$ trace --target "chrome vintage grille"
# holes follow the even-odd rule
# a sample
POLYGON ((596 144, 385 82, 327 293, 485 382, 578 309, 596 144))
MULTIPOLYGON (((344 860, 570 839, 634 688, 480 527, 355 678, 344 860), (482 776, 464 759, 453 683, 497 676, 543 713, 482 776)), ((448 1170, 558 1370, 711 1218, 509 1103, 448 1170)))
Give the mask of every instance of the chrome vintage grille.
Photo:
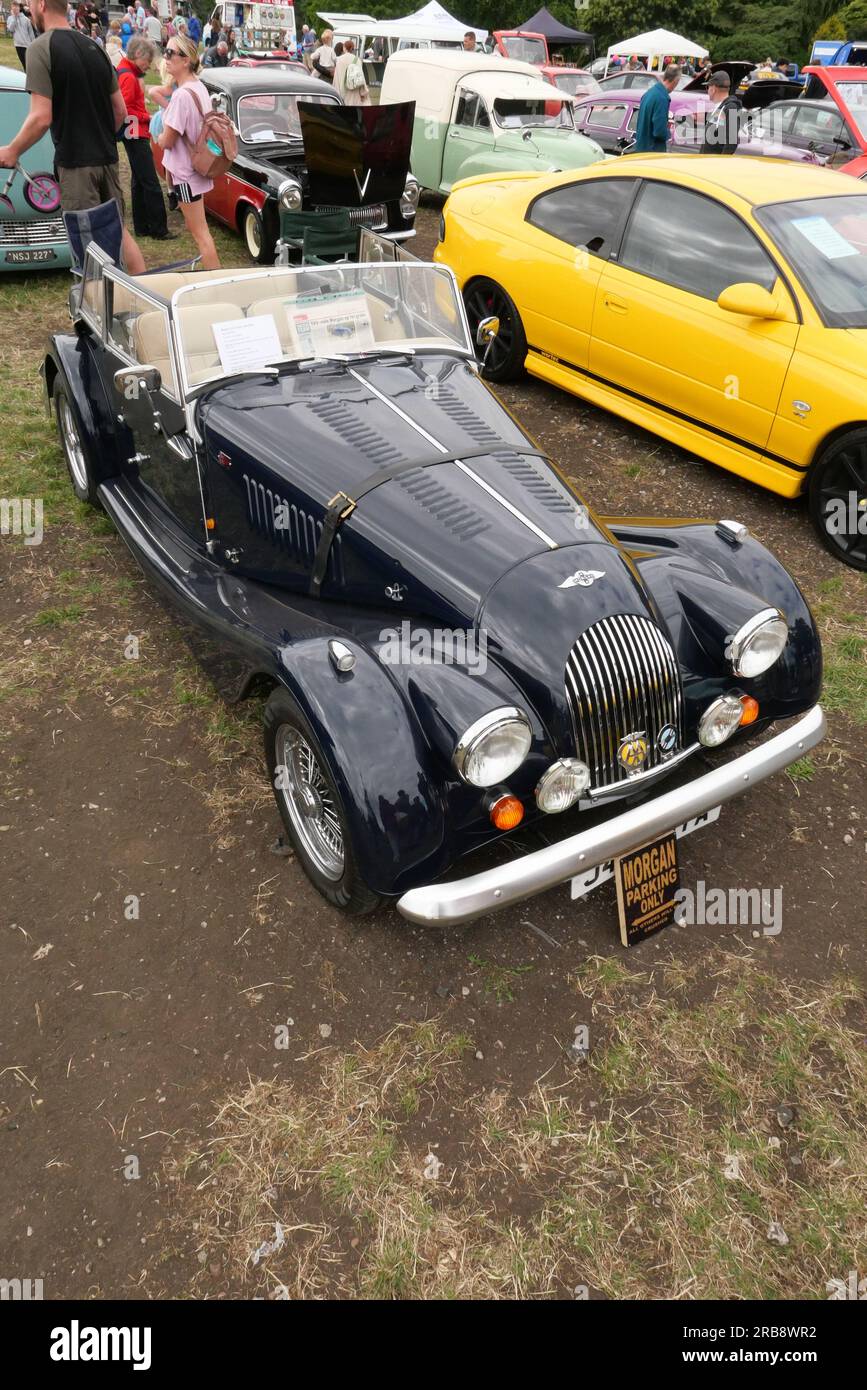
POLYGON ((574 721, 578 756, 590 767, 592 789, 627 781, 629 775, 618 755, 622 741, 629 735, 641 735, 647 746, 646 758, 634 771, 649 771, 683 746, 683 698, 678 664, 670 643, 655 624, 641 615, 624 614, 604 618, 585 631, 572 648, 566 667, 566 689, 574 721), (660 749, 660 732, 671 725, 677 736, 670 748, 660 749))
POLYGON ((67 238, 63 221, 62 217, 54 219, 44 219, 36 221, 0 219, 0 247, 24 248, 46 246, 66 242, 67 238))
MULTIPOLYGON (((363 226, 373 230, 381 230, 387 226, 388 218, 387 208, 385 204, 375 204, 370 206, 348 209, 350 224, 363 226)), ((344 210, 335 206, 318 206, 316 211, 326 213, 342 211, 344 210)))

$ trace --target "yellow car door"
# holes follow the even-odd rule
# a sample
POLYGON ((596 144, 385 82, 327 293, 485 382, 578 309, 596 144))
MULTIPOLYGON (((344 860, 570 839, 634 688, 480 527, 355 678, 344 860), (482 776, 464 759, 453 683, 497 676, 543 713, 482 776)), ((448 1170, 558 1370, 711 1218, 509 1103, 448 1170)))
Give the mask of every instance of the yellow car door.
POLYGON ((561 185, 544 193, 530 203, 520 237, 528 252, 515 272, 513 297, 519 310, 528 344, 527 370, 533 371, 533 356, 552 357, 586 370, 589 361, 590 333, 598 282, 610 253, 617 247, 639 180, 609 177, 561 185))
POLYGON ((603 383, 622 389, 658 411, 669 412, 681 424, 702 429, 732 448, 744 444, 762 450, 768 443, 786 375, 798 337, 798 313, 772 259, 759 240, 735 212, 713 198, 666 182, 647 180, 641 188, 632 211, 617 261, 608 260, 599 279, 593 318, 589 371, 603 383), (731 285, 746 282, 759 285, 775 297, 780 318, 752 317, 720 308, 716 298, 731 285))

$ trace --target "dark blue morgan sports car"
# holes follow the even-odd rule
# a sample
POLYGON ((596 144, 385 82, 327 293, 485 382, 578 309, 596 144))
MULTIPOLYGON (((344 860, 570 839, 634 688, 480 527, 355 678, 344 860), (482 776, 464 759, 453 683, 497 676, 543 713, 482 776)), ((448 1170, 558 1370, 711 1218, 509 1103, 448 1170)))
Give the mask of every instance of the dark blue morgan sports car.
MULTIPOLYGON (((73 308, 73 330, 53 337, 43 369, 75 494, 107 511, 146 574, 196 637, 196 652, 227 698, 266 690, 265 749, 279 813, 308 877, 331 904, 355 913, 392 899, 406 918, 422 923, 463 922, 561 884, 720 806, 805 754, 823 737, 820 645, 808 605, 786 570, 736 522, 597 517, 482 381, 459 292, 449 269, 413 260, 129 277, 91 246, 73 308)), ((493 319, 479 326, 481 342, 498 331, 493 319)))

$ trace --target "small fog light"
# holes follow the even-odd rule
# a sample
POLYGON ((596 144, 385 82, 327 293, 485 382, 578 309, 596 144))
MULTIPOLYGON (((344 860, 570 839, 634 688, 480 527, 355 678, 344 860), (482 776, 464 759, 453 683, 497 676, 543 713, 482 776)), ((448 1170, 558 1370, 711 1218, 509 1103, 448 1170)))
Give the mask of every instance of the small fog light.
POLYGON ((576 759, 562 759, 552 764, 545 772, 537 785, 535 793, 537 804, 540 810, 546 813, 559 813, 569 809, 580 797, 589 785, 590 777, 589 769, 584 763, 576 759))
POLYGON ((741 724, 743 709, 740 697, 729 693, 712 702, 700 718, 698 731, 700 741, 704 746, 713 747, 719 746, 729 738, 741 724))

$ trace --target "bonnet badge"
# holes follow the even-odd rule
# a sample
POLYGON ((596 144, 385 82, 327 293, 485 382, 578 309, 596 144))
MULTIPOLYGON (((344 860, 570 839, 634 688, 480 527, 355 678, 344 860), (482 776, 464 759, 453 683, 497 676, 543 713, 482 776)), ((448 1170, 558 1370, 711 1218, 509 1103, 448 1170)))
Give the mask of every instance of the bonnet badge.
POLYGON ((591 586, 595 581, 604 577, 605 572, 590 570, 578 570, 571 575, 557 587, 563 589, 578 586, 587 587, 591 586))

